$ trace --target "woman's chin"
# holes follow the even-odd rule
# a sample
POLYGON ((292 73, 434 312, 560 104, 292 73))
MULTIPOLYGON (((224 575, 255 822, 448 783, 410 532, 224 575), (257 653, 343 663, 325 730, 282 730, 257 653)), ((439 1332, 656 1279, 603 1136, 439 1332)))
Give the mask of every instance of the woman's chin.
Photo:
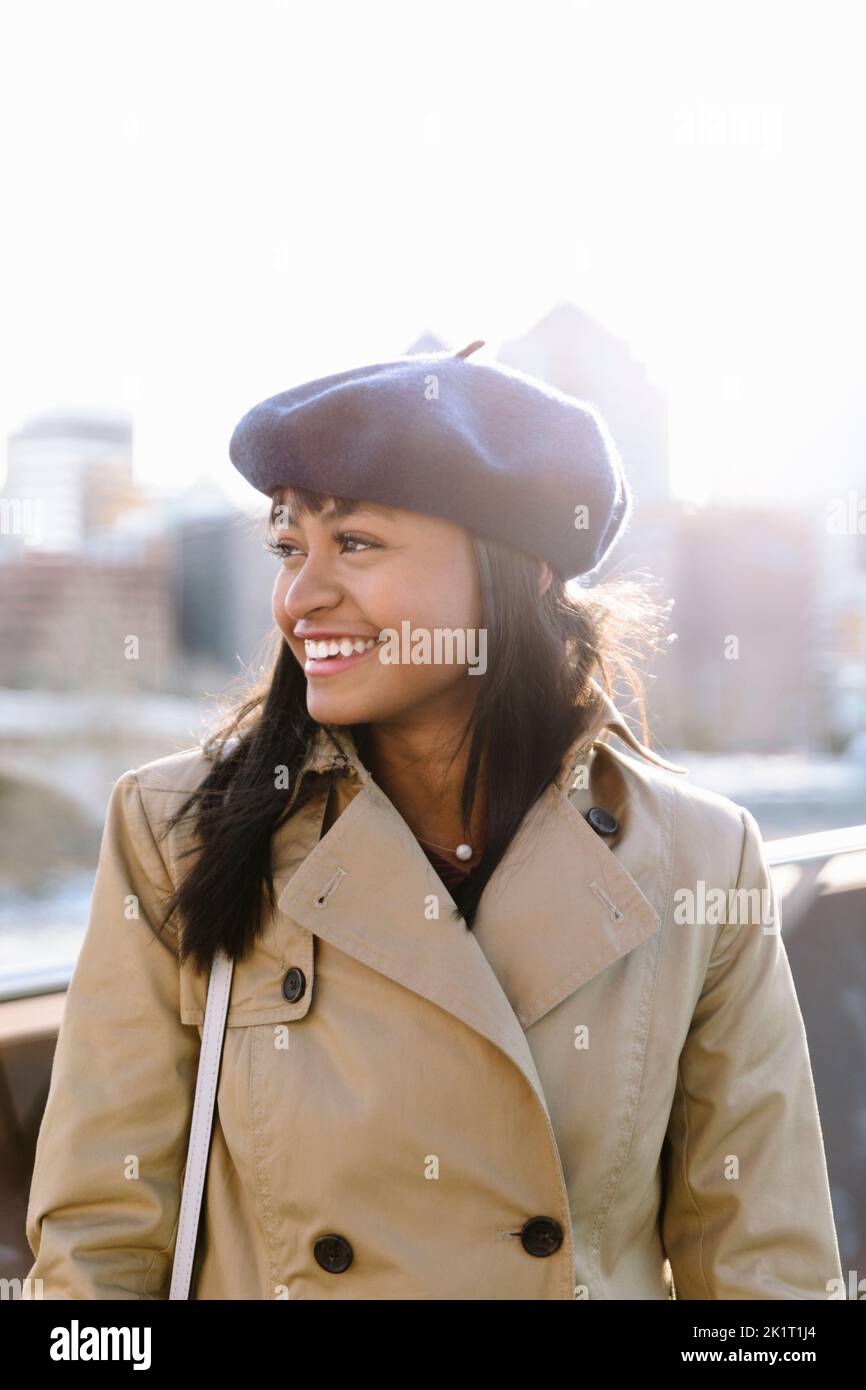
POLYGON ((349 725, 369 722, 380 715, 381 704, 368 696, 364 698, 346 693, 323 691, 312 685, 308 685, 307 694, 307 709, 310 716, 318 722, 339 725, 349 725))

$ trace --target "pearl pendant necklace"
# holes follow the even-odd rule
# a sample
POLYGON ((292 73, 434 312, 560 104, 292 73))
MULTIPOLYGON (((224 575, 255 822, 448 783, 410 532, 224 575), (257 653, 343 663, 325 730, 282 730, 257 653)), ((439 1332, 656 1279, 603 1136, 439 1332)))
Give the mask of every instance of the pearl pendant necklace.
POLYGON ((422 843, 434 848, 447 850, 446 852, 455 854, 456 857, 462 861, 467 861, 472 858, 474 852, 471 846, 466 843, 462 843, 456 847, 456 849, 439 845, 424 840, 419 836, 418 838, 422 843))

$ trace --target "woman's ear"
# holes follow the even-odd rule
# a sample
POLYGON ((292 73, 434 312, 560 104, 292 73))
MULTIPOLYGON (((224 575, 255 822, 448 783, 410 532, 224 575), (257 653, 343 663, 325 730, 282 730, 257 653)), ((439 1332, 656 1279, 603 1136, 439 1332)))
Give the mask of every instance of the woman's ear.
POLYGON ((552 572, 548 563, 544 560, 539 560, 539 596, 546 592, 552 582, 552 572))

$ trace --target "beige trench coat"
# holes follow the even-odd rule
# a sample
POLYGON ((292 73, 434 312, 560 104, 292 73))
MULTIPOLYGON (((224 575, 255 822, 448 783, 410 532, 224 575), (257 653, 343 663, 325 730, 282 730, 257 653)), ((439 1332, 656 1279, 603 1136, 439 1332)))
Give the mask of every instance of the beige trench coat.
MULTIPOLYGON (((273 838, 278 908, 252 956, 235 966, 192 1293, 196 1299, 666 1299, 712 1299, 822 1299, 841 1271, 807 1042, 782 937, 729 914, 683 923, 678 889, 766 889, 777 928, 778 913, 756 823, 745 808, 692 784, 636 740, 606 695, 590 729, 570 751, 557 780, 530 811, 484 894, 474 931, 449 917, 453 901, 406 824, 361 763, 347 730, 338 731, 351 774, 335 783, 339 817, 320 840, 330 769, 342 759, 322 728, 307 766, 321 778, 321 794, 273 838), (614 851, 589 824, 585 772, 605 727, 630 744, 631 754, 610 750, 627 781, 628 828, 614 851)), ((29 1272, 49 1299, 165 1299, 168 1295, 207 984, 176 960, 176 936, 156 941, 148 925, 179 871, 177 836, 158 847, 152 831, 207 771, 202 751, 183 751, 123 774, 111 795, 88 929, 69 990, 32 1179, 26 1232, 36 1260, 29 1272)))

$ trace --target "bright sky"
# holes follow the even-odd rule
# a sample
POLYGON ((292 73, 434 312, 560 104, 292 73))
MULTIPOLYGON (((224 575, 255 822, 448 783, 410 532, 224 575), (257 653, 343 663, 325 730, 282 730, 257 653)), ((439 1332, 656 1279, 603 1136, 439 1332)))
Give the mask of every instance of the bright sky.
POLYGON ((866 449, 863 331, 866 314, 862 12, 856 3, 523 3, 346 3, 78 0, 20 0, 3 8, 0 95, 3 108, 3 436, 32 412, 60 406, 130 407, 134 412, 136 469, 142 480, 172 489, 209 475, 239 501, 258 501, 228 463, 227 442, 237 418, 262 397, 332 370, 402 354, 426 330, 456 348, 480 336, 487 359, 565 299, 583 306, 629 342, 670 397, 674 486, 685 495, 795 495, 849 474, 866 449))

